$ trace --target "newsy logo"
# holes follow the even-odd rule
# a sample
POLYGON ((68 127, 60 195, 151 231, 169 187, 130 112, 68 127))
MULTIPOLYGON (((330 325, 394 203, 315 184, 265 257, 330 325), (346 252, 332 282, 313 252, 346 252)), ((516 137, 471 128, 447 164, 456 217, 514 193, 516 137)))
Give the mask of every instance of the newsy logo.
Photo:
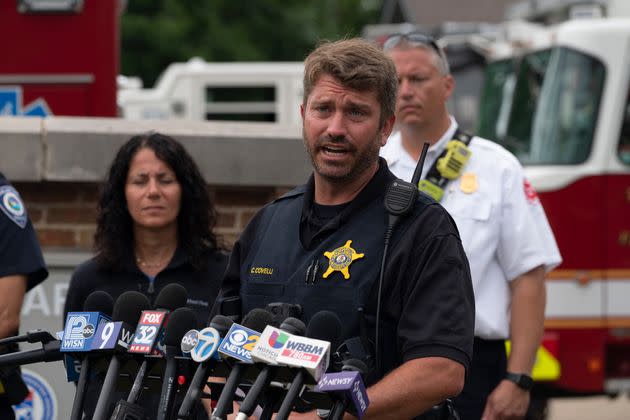
POLYGON ((345 396, 351 400, 357 415, 360 419, 365 412, 369 404, 369 400, 360 373, 355 371, 345 371, 334 373, 326 373, 319 381, 315 389, 320 392, 334 392, 345 396))
POLYGON ((349 376, 345 376, 339 377, 331 375, 325 375, 320 381, 318 385, 322 388, 333 389, 340 387, 346 387, 352 384, 355 378, 349 376))

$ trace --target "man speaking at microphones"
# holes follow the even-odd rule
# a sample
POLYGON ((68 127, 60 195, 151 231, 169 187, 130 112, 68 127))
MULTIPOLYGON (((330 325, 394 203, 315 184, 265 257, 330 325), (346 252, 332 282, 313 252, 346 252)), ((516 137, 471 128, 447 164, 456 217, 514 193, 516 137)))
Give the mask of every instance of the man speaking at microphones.
MULTIPOLYGON (((217 308, 223 299, 240 295, 243 313, 276 302, 299 304, 303 310, 302 321, 306 323, 321 309, 331 310, 342 320, 341 341, 357 336, 370 351, 372 368, 366 379, 369 403, 363 419, 399 419, 422 418, 426 412, 461 391, 472 354, 474 315, 474 300, 468 263, 454 221, 441 206, 409 183, 396 179, 378 153, 393 129, 397 84, 395 64, 376 46, 359 38, 321 44, 306 58, 303 102, 300 109, 303 122, 303 140, 314 170, 306 184, 293 190, 266 206, 256 214, 235 245, 226 273, 217 308)), ((306 413, 292 414, 291 418, 316 418, 317 412, 312 409, 306 413)))
MULTIPOLYGON (((24 296, 26 292, 44 280, 48 275, 40 248, 31 222, 26 209, 17 191, 7 180, 0 172, 0 339, 18 334, 20 313, 24 296)), ((26 397, 28 390, 23 382, 18 368, 2 368, 0 372, 0 419, 14 419, 14 413, 11 405, 18 404, 26 397)), ((17 351, 17 344, 0 346, 0 355, 17 351)))

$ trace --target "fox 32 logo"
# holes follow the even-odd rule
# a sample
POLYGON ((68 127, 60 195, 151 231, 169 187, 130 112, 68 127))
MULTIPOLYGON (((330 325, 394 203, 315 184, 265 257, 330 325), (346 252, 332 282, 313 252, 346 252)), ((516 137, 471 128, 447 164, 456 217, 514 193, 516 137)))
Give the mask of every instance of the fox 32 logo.
POLYGON ((23 402, 13 407, 15 414, 16 420, 57 420, 57 409, 56 396, 52 388, 48 382, 40 376, 29 370, 22 370, 22 376, 29 390, 29 394, 23 402))

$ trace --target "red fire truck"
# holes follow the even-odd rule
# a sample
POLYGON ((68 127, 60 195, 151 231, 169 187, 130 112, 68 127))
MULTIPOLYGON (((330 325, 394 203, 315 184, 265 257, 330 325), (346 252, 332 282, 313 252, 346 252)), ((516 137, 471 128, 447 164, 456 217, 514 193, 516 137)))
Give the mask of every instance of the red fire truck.
POLYGON ((538 380, 536 393, 543 407, 546 398, 555 396, 601 394, 615 395, 630 391, 630 74, 630 19, 608 19, 572 20, 550 28, 549 44, 493 61, 487 66, 486 81, 481 100, 479 134, 499 141, 520 159, 545 208, 563 257, 563 264, 550 274, 547 284, 546 331, 535 374, 538 380))
POLYGON ((0 1, 0 34, 3 40, 4 58, 0 60, 0 115, 59 115, 116 117, 116 79, 119 69, 119 18, 122 1, 118 0, 100 0, 96 1, 70 0, 43 1, 38 0, 0 1))

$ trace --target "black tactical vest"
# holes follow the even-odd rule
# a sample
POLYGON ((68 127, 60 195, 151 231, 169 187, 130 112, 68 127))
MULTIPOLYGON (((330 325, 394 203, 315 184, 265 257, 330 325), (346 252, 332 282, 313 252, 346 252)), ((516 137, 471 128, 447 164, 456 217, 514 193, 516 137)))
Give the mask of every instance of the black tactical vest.
POLYGON ((303 310, 302 320, 307 323, 314 314, 321 310, 330 310, 336 313, 343 323, 343 339, 359 335, 359 308, 365 308, 372 286, 377 282, 384 245, 384 239, 387 217, 381 197, 376 198, 359 211, 346 223, 319 244, 308 250, 303 247, 300 238, 300 221, 304 198, 304 187, 299 187, 277 200, 265 209, 256 238, 241 268, 241 297, 243 301, 243 314, 254 308, 264 307, 273 302, 299 303, 303 310))

